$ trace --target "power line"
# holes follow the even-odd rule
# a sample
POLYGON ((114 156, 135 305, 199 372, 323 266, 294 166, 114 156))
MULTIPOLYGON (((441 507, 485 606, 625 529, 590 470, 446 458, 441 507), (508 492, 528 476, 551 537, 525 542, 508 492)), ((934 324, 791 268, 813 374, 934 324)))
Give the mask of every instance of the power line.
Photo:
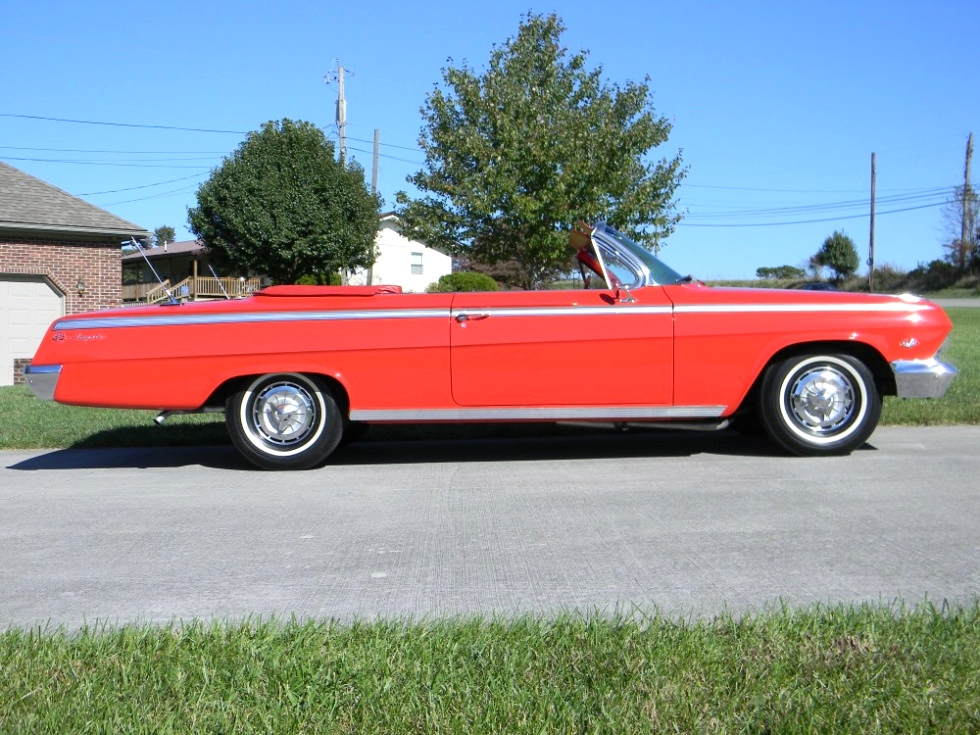
POLYGON ((244 135, 248 134, 248 131, 241 131, 213 129, 174 126, 126 123, 115 122, 82 120, 7 113, 0 113, 0 117, 37 120, 41 121, 103 126, 144 129, 150 129, 191 132, 244 135))
MULTIPOLYGON (((416 161, 390 155, 378 153, 379 157, 391 160, 412 164, 418 165, 422 163, 421 161, 416 161)), ((369 155, 373 155, 373 151, 369 151, 348 146, 348 150, 364 153, 369 155)))
MULTIPOLYGON (((412 147, 386 143, 380 143, 380 145, 388 147, 417 152, 422 153, 422 149, 416 146, 412 147)), ((373 143, 373 140, 369 140, 356 138, 348 135, 346 139, 364 143, 373 143)))
MULTIPOLYGON (((749 209, 736 209, 691 215, 697 217, 715 219, 734 217, 743 217, 800 214, 810 212, 828 212, 851 209, 858 207, 867 207, 869 199, 861 199, 813 204, 749 209)), ((909 194, 895 194, 883 197, 878 197, 878 202, 886 205, 902 204, 942 198, 934 204, 939 205, 948 201, 952 190, 949 186, 937 189, 925 190, 909 194)))
POLYGON ((753 192, 768 193, 840 193, 864 191, 862 190, 830 190, 808 189, 762 188, 720 185, 694 184, 685 182, 682 185, 687 188, 753 192))
MULTIPOLYGON (((865 189, 797 189, 775 188, 763 188, 720 185, 694 184, 685 182, 683 184, 684 188, 707 189, 769 193, 801 193, 805 194, 818 193, 830 194, 847 193, 862 193, 866 191, 865 189)), ((924 191, 921 189, 899 189, 898 191, 905 191, 909 192, 924 191)))
MULTIPOLYGON (((770 227, 833 222, 842 220, 861 219, 870 216, 866 213, 854 215, 844 215, 827 218, 795 221, 748 223, 695 223, 682 220, 677 226, 681 227, 726 228, 770 227)), ((946 201, 935 203, 880 212, 876 212, 876 216, 906 212, 942 206, 946 204, 946 201)))
POLYGON ((111 154, 142 155, 182 155, 199 154, 215 156, 222 155, 227 155, 227 151, 141 151, 110 149, 75 149, 11 146, 0 146, 0 150, 34 151, 47 152, 76 153, 111 154))
POLYGON ((20 157, 12 157, 0 156, 0 160, 9 161, 18 161, 81 165, 138 168, 162 168, 208 170, 208 167, 176 164, 171 164, 164 161, 157 163, 143 163, 109 162, 63 159, 32 158, 20 157))
POLYGON ((77 196, 92 196, 130 191, 164 185, 192 179, 200 178, 206 174, 197 174, 189 176, 139 186, 110 190, 92 192, 88 192, 77 194, 77 196))
MULTIPOLYGON (((724 223, 689 221, 752 217, 775 217, 795 214, 831 212, 867 206, 868 198, 835 202, 749 209, 732 209, 691 215, 680 225, 688 227, 768 227, 816 223, 865 218, 867 214, 844 215, 815 219, 785 221, 724 223)), ((0 150, 133 155, 164 155, 203 154, 209 157, 158 159, 132 159, 121 161, 110 161, 0 156, 0 160, 36 162, 73 165, 109 166, 133 168, 162 168, 208 170, 201 166, 179 165, 175 161, 204 161, 227 154, 223 152, 94 150, 0 146, 0 150)), ((194 127, 87 120, 7 113, 0 113, 0 117, 24 119, 58 123, 140 129, 239 135, 247 135, 248 131, 229 130, 194 127)), ((903 190, 899 193, 879 198, 879 203, 895 205, 933 199, 941 195, 944 200, 879 212, 884 215, 942 206, 947 204, 951 186, 931 189, 903 190)), ((712 189, 731 191, 789 194, 845 193, 856 190, 783 189, 700 184, 684 184, 687 189, 712 189)), ((84 194, 88 196, 141 189, 194 178, 200 178, 204 173, 153 184, 84 194)), ((421 161, 380 153, 381 158, 419 166, 421 161)), ((384 147, 423 153, 421 148, 381 142, 384 147)), ((149 199, 181 193, 183 189, 142 198, 149 199)), ((366 139, 347 137, 346 140, 369 143, 366 139)), ((371 155, 367 150, 352 148, 350 150, 371 155)))
POLYGON ((126 200, 107 203, 99 206, 107 207, 135 202, 161 198, 165 198, 171 196, 188 193, 193 190, 193 187, 181 187, 181 188, 170 191, 143 197, 126 200))
POLYGON ((67 163, 84 163, 109 165, 124 164, 149 163, 163 163, 197 161, 211 161, 215 160, 216 156, 203 156, 172 158, 130 158, 114 160, 112 159, 63 159, 41 158, 11 157, 1 156, 0 157, 10 160, 20 160, 42 162, 67 163))
MULTIPOLYGON (((37 120, 51 122, 132 128, 139 129, 152 129, 191 132, 197 132, 242 135, 246 135, 251 131, 244 131, 213 129, 189 127, 126 123, 107 121, 94 121, 8 113, 0 113, 0 117, 37 120)), ((140 151, 84 151, 73 149, 39 148, 26 148, 6 146, 0 146, 0 149, 25 150, 42 150, 55 152, 144 153, 140 151)), ((388 143, 380 143, 381 146, 412 151, 423 152, 416 146, 406 146, 388 143)), ((347 136, 346 139, 364 143, 373 143, 372 140, 360 139, 347 136)), ((223 156, 225 152, 214 152, 223 156)), ((152 150, 145 153, 153 153, 152 150)))

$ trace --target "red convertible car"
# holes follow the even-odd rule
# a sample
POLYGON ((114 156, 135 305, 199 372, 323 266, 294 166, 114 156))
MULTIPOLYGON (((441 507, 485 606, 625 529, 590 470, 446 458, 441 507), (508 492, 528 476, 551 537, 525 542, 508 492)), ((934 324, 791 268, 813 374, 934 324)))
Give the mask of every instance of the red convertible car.
POLYGON ((67 316, 53 322, 25 375, 36 396, 72 405, 157 409, 167 413, 223 410, 233 444, 254 464, 265 469, 305 469, 324 463, 352 423, 559 421, 665 424, 680 428, 723 428, 733 420, 755 420, 781 448, 799 455, 843 455, 864 444, 879 422, 882 396, 941 397, 957 372, 938 357, 952 325, 940 307, 916 297, 785 290, 713 288, 683 277, 608 225, 580 226, 569 235, 583 277, 579 289, 403 295, 397 287, 270 287, 242 300, 161 305, 67 316))

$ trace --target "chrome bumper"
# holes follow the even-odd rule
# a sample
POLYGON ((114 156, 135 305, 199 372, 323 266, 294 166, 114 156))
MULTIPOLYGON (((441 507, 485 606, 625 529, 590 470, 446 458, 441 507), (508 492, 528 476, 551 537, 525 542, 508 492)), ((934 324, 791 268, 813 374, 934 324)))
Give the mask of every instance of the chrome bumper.
POLYGON ((900 360, 891 363, 896 382, 897 395, 902 398, 942 398, 958 371, 952 366, 934 357, 926 360, 900 360))
POLYGON ((55 391, 62 367, 61 365, 29 365, 24 368, 25 382, 39 400, 54 400, 55 391))

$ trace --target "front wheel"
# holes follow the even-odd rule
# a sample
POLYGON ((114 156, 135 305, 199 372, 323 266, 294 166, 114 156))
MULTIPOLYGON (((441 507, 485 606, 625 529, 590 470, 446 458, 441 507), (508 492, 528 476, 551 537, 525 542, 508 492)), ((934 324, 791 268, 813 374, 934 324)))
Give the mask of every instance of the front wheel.
POLYGON ((331 454, 340 442, 343 429, 341 413, 329 389, 316 378, 300 374, 267 374, 254 380, 243 389, 232 394, 226 401, 226 422, 233 444, 248 460, 262 469, 277 470, 300 470, 317 466, 331 454))
POLYGON ((774 441, 791 453, 803 456, 836 455, 848 454, 865 442, 877 426, 881 412, 881 398, 871 372, 863 362, 851 356, 842 354, 811 354, 791 357, 771 365, 765 372, 759 394, 759 415, 767 432, 774 441))

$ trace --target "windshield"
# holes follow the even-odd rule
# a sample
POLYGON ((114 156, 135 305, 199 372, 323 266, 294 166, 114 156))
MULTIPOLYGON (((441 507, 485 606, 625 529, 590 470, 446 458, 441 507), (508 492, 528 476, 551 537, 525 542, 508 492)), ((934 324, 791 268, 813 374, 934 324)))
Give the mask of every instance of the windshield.
MULTIPOLYGON (((689 277, 682 276, 661 261, 647 250, 619 232, 605 224, 600 224, 595 229, 594 236, 604 247, 604 255, 611 250, 611 256, 620 264, 636 265, 647 272, 643 274, 637 274, 637 278, 641 278, 646 275, 650 285, 670 285, 690 281, 689 277)), ((619 277, 622 281, 626 282, 630 279, 619 277)))

